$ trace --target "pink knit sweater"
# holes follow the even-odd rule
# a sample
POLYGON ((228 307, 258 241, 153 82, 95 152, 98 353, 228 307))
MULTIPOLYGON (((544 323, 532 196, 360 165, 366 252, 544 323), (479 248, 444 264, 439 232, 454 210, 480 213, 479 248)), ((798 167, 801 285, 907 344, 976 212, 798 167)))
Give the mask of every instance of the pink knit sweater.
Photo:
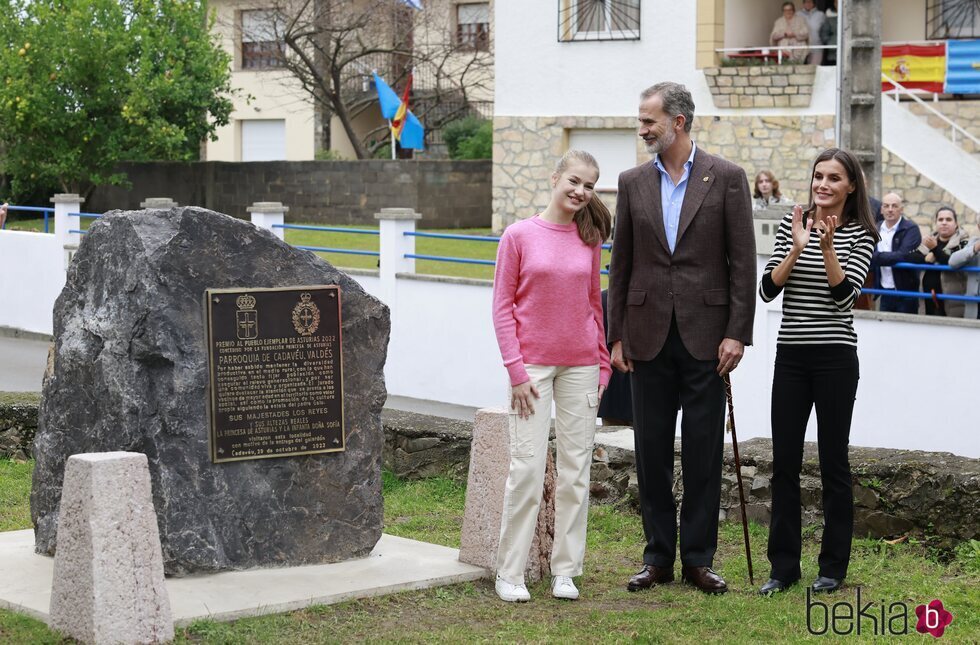
POLYGON ((589 247, 581 240, 575 224, 559 225, 534 217, 511 225, 506 229, 499 244, 494 282, 493 317, 497 341, 513 386, 530 380, 524 365, 571 366, 600 365, 600 385, 607 385, 611 374, 602 316, 600 280, 600 246, 589 247))

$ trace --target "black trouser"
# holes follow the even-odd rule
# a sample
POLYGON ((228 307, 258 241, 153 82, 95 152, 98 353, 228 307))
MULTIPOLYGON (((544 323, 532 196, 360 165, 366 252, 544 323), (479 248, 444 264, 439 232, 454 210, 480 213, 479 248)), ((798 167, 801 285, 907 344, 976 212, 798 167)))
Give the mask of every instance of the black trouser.
POLYGON ((674 564, 677 539, 676 509, 673 494, 674 441, 678 406, 682 407, 682 474, 684 491, 680 521, 680 550, 682 564, 686 566, 710 566, 716 549, 720 495, 725 397, 724 383, 717 373, 717 359, 705 361, 696 359, 685 348, 676 327, 673 320, 664 347, 653 361, 635 361, 632 375, 635 451, 641 515, 646 541, 643 563, 669 568, 674 564))
POLYGON ((786 582, 792 582, 800 578, 801 538, 801 511, 800 476, 802 465, 804 436, 811 409, 816 407, 818 450, 822 485, 824 528, 819 561, 819 575, 839 579, 846 577, 853 531, 853 507, 852 482, 848 458, 849 431, 859 376, 858 356, 854 346, 825 344, 809 346, 777 345, 772 394, 771 421, 773 450, 772 511, 768 548, 768 557, 772 566, 770 577, 786 582))

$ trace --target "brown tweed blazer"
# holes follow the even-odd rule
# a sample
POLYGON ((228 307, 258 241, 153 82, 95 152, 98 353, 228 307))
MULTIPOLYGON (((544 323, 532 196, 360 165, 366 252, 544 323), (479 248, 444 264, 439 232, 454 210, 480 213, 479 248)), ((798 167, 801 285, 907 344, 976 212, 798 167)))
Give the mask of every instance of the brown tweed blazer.
POLYGON ((664 345, 674 314, 682 341, 691 355, 700 360, 717 359, 719 344, 726 337, 751 345, 755 306, 756 255, 749 185, 743 169, 697 147, 681 211, 675 250, 671 256, 664 227, 659 172, 651 161, 620 174, 608 292, 608 342, 622 341, 625 357, 637 360, 653 360, 664 345))

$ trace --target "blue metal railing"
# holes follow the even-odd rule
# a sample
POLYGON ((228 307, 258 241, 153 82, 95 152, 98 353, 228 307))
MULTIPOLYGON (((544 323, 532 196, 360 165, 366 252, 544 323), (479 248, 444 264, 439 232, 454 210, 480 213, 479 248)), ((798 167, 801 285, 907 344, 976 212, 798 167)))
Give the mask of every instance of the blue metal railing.
MULTIPOLYGON (((101 214, 78 212, 74 212, 66 214, 70 217, 78 217, 80 222, 83 219, 97 219, 103 216, 101 214)), ((86 235, 87 231, 86 230, 76 229, 70 229, 69 233, 86 235)), ((79 222, 79 226, 81 225, 79 222)))
POLYGON ((928 270, 946 272, 980 272, 980 267, 970 267, 954 268, 947 265, 923 264, 919 264, 902 262, 894 265, 890 268, 921 270, 928 270))
MULTIPOLYGON (((861 292, 873 295, 920 299, 930 299, 980 303, 980 297, 955 294, 949 294, 926 292, 896 290, 890 289, 864 288, 861 292)), ((923 264, 901 262, 889 267, 899 269, 935 271, 946 272, 980 273, 980 267, 968 267, 954 268, 947 265, 923 264)))
POLYGON ((967 296, 955 294, 925 293, 926 292, 903 291, 886 289, 864 288, 861 292, 874 295, 891 296, 907 298, 932 299, 968 302, 975 302, 980 303, 980 297, 976 296, 967 296))
MULTIPOLYGON (((415 237, 454 240, 499 243, 501 238, 497 236, 466 235, 416 232, 403 232, 406 237, 415 237)), ((404 254, 405 259, 417 259, 451 263, 472 264, 491 266, 495 266, 495 261, 479 259, 415 254, 404 254)), ((603 244, 602 249, 607 250, 611 249, 611 244, 603 244)), ((600 270, 601 275, 608 275, 608 270, 600 270)))
MULTIPOLYGON (((359 229, 335 227, 308 225, 284 224, 272 224, 273 229, 318 231, 362 235, 372 235, 376 236, 380 235, 380 231, 371 229, 359 229)), ((293 245, 297 248, 316 252, 335 253, 353 255, 358 255, 379 257, 381 252, 366 250, 346 249, 331 247, 310 246, 302 245, 293 245)))
POLYGON ((49 225, 50 218, 54 213, 54 208, 48 208, 12 205, 8 204, 8 212, 18 211, 29 212, 39 212, 43 214, 44 229, 43 233, 50 233, 49 225))

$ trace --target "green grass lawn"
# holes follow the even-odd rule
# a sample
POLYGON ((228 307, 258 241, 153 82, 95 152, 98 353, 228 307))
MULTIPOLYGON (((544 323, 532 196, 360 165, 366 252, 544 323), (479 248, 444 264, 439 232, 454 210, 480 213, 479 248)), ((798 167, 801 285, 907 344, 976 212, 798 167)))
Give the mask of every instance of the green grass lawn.
MULTIPOLYGON (((277 643, 288 644, 354 642, 604 642, 723 643, 820 642, 827 636, 812 636, 807 630, 806 593, 800 585, 775 598, 760 598, 749 583, 739 523, 722 524, 715 566, 727 579, 732 590, 724 596, 707 596, 678 582, 646 592, 627 593, 624 583, 637 567, 643 530, 635 512, 610 506, 591 507, 585 575, 578 580, 583 596, 579 602, 556 601, 548 595, 548 581, 531 585, 532 603, 514 606, 497 600, 490 579, 369 599, 226 623, 199 621, 178 631, 177 643, 277 643)), ((880 613, 881 601, 906 603, 911 613, 910 631, 915 634, 914 606, 939 597, 955 619, 946 632, 946 643, 980 642, 980 543, 966 544, 952 562, 943 564, 930 557, 922 545, 856 539, 846 588, 820 601, 855 603, 855 587, 862 588, 862 606, 873 600, 872 611, 880 613)), ((405 483, 386 473, 384 480, 386 533, 458 547, 466 487, 444 478, 405 483)), ((29 528, 26 499, 29 489, 28 465, 0 464, 0 490, 17 509, 8 528, 29 528)), ((37 621, 0 610, 0 643, 60 643, 59 637, 37 621)), ((763 583, 768 571, 765 556, 766 527, 751 526, 756 585, 763 583)), ((808 531, 804 543, 804 581, 814 577, 819 544, 814 531, 808 531)), ((862 638, 868 642, 884 642, 888 639, 867 637, 871 624, 865 619, 862 638)), ((817 608, 813 625, 819 629, 820 612, 817 608)))
MULTIPOLYGON (((288 243, 295 246, 309 246, 355 250, 378 251, 380 238, 374 235, 288 229, 285 238, 288 243)), ((497 244, 490 242, 428 238, 418 237, 416 241, 416 254, 421 255, 487 260, 495 260, 497 244)), ((425 260, 416 260, 416 273, 421 274, 493 280, 493 266, 425 260)), ((342 268, 378 269, 378 257, 338 253, 321 253, 316 253, 335 266, 342 268)), ((40 218, 24 219, 11 218, 6 227, 12 230, 42 231, 44 226, 40 218)), ((493 236, 490 228, 472 228, 468 229, 440 229, 419 231, 425 233, 444 233, 477 236, 493 236)), ((378 226, 334 226, 334 228, 346 228, 366 230, 377 230, 378 226)), ((602 267, 609 263, 611 253, 604 249, 602 257, 602 267)), ((86 230, 92 220, 82 220, 82 230, 86 230)), ((53 217, 49 223, 49 233, 54 231, 53 217)), ((602 275, 602 287, 607 287, 607 277, 602 275)))

